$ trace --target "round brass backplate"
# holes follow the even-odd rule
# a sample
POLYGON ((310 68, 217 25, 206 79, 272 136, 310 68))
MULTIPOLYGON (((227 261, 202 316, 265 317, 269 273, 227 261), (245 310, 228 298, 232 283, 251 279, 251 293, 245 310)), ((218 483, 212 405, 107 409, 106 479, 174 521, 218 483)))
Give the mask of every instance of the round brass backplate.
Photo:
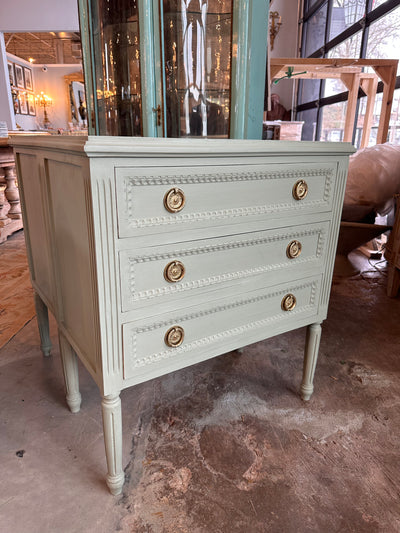
POLYGON ((282 300, 281 304, 282 310, 286 311, 290 311, 294 309, 296 305, 296 298, 293 294, 289 293, 282 300))
POLYGON ((167 264, 164 270, 164 277, 167 282, 173 283, 178 282, 184 278, 185 272, 185 268, 183 264, 179 261, 175 260, 167 264))
POLYGON ((292 240, 288 245, 286 251, 287 256, 289 259, 293 259, 297 257, 301 254, 302 246, 300 242, 296 240, 292 240))
POLYGON ((181 189, 177 188, 172 188, 165 194, 164 199, 164 206, 169 212, 174 213, 181 211, 185 205, 185 197, 184 193, 181 189))
POLYGON ((305 180, 298 180, 295 184, 292 191, 293 196, 295 200, 302 200, 307 196, 308 192, 308 186, 305 180))
POLYGON ((172 326, 166 333, 164 338, 165 344, 169 347, 177 347, 181 345, 184 339, 184 331, 182 327, 178 326, 172 326))

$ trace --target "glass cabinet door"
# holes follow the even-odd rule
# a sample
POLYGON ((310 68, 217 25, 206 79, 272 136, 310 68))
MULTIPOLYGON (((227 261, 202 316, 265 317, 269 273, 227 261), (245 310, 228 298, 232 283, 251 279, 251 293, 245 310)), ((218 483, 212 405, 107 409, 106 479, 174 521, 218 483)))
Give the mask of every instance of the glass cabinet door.
POLYGON ((189 137, 236 137, 261 138, 268 28, 268 0, 142 0, 79 0, 81 32, 88 110, 92 117, 89 121, 89 133, 100 135, 189 137), (252 121, 258 122, 256 134, 248 134, 246 112, 252 121), (235 120, 232 120, 232 109, 236 111, 235 120))
POLYGON ((92 60, 94 75, 96 81, 95 94, 97 128, 98 134, 105 135, 138 136, 142 135, 141 100, 140 50, 139 33, 138 8, 136 0, 99 0, 91 2, 92 34, 93 51, 92 60))
POLYGON ((164 92, 165 134, 169 137, 196 136, 228 137, 229 132, 232 32, 232 0, 163 0, 160 11, 162 34, 162 63, 164 74, 164 92))

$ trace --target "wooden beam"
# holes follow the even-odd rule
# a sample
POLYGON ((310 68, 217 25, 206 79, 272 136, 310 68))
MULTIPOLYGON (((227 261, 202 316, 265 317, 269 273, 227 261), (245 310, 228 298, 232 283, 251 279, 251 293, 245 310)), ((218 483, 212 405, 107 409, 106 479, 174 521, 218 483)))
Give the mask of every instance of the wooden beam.
POLYGON ((280 71, 284 72, 284 69, 281 68, 281 65, 271 65, 270 63, 270 74, 271 78, 270 79, 272 80, 276 78, 281 77, 286 74, 281 74, 280 71))
POLYGON ((360 73, 355 73, 351 75, 351 83, 350 78, 348 79, 349 87, 348 86, 349 92, 346 113, 343 141, 346 142, 352 142, 355 119, 356 110, 357 106, 358 90, 360 85, 360 73))
POLYGON ((378 78, 375 76, 361 79, 361 87, 365 93, 367 98, 367 103, 363 126, 362 137, 360 145, 360 148, 364 148, 368 146, 372 124, 373 117, 373 113, 378 82, 378 78))
POLYGON ((391 66, 373 66, 374 70, 380 78, 385 84, 390 84, 390 83, 392 76, 392 71, 393 65, 391 66))
POLYGON ((340 75, 340 78, 343 83, 345 86, 349 91, 352 89, 354 80, 354 74, 344 73, 340 75))
MULTIPOLYGON (((295 70, 293 74, 293 79, 340 79, 343 74, 340 70, 331 71, 313 70, 308 70, 303 73, 298 72, 295 70)), ((277 71, 270 79, 278 79, 286 76, 287 68, 277 71)), ((361 72, 361 68, 348 73, 351 74, 361 72)))
POLYGON ((384 87, 382 99, 382 106, 377 136, 377 144, 382 144, 386 142, 388 134, 392 104, 396 81, 396 75, 397 67, 391 66, 391 72, 388 76, 388 83, 384 83, 384 87))
POLYGON ((270 61, 271 65, 292 66, 296 66, 296 67, 304 65, 311 66, 326 66, 335 68, 342 67, 349 67, 354 66, 365 67, 372 66, 370 67, 378 66, 376 67, 385 66, 397 66, 398 60, 396 59, 369 59, 347 58, 271 58, 270 61))

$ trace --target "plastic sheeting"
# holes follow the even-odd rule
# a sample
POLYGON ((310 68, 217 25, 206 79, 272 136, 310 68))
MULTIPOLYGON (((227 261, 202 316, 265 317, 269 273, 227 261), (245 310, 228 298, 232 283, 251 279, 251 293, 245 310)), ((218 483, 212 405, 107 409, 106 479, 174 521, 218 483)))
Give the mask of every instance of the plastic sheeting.
POLYGON ((400 192, 400 146, 388 143, 362 149, 350 156, 349 170, 344 202, 345 206, 357 205, 371 206, 379 215, 384 216, 389 212, 393 204, 393 195, 400 192))

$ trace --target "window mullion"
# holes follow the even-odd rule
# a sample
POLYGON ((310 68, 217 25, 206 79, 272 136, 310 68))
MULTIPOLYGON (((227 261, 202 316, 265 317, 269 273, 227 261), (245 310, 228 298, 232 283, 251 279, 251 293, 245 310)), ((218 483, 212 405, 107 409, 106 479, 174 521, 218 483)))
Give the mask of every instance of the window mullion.
MULTIPOLYGON (((360 49, 360 58, 365 58, 367 49, 369 26, 366 22, 367 18, 368 11, 371 4, 372 0, 366 0, 365 13, 363 20, 364 24, 363 23, 362 34, 360 49)), ((360 107, 360 97, 358 97, 356 107, 354 125, 353 123, 352 144, 354 145, 356 140, 357 126, 358 119, 360 107)))
MULTIPOLYGON (((360 58, 365 58, 366 56, 368 41, 369 28, 369 24, 367 22, 367 15, 363 18, 364 22, 364 26, 362 32, 362 36, 360 50, 360 58)), ((366 3, 366 10, 367 10, 372 0, 367 0, 366 3)))
MULTIPOLYGON (((322 79, 320 83, 317 113, 316 122, 315 140, 318 140, 320 138, 322 126, 322 114, 321 101, 324 96, 326 81, 325 79, 322 79)), ((327 54, 326 45, 329 40, 330 29, 331 25, 332 18, 333 0, 328 0, 327 12, 325 30, 324 36, 323 53, 323 57, 325 58, 327 54)))
POLYGON ((326 57, 326 45, 329 41, 330 30, 331 26, 332 19, 333 1, 334 0, 328 0, 327 14, 326 21, 325 31, 324 42, 324 50, 323 57, 326 57))

